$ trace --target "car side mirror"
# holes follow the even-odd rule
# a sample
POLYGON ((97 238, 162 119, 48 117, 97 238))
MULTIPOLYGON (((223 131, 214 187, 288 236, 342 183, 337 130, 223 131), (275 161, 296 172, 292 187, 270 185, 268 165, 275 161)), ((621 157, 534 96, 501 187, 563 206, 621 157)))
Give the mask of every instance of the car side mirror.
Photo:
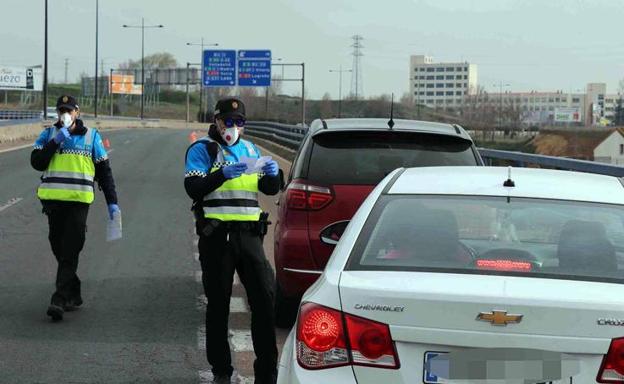
POLYGON ((278 175, 280 180, 280 189, 282 192, 285 188, 285 185, 284 174, 282 169, 279 169, 278 175))

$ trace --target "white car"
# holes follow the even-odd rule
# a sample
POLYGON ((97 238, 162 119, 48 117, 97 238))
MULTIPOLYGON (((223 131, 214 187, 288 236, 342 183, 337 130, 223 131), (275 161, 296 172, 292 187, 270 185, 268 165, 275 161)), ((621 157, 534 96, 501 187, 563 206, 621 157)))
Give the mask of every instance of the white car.
POLYGON ((321 278, 304 294, 295 325, 284 346, 279 367, 278 383, 388 384, 393 383, 624 383, 624 182, 615 177, 551 170, 482 167, 434 167, 395 170, 376 187, 355 215, 333 253, 321 278))
POLYGON ((54 107, 47 107, 47 112, 46 110, 47 116, 47 118, 51 120, 58 120, 58 113, 56 108, 54 107))

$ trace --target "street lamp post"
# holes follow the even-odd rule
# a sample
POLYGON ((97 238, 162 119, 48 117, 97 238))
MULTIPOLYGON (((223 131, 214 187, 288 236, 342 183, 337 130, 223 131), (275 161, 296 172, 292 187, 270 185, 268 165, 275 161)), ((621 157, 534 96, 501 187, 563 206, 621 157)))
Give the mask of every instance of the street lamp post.
POLYGON ((95 46, 95 85, 94 92, 95 90, 94 102, 95 100, 94 107, 94 115, 96 119, 98 116, 98 60, 99 36, 99 0, 96 0, 96 23, 95 46))
POLYGON ((146 28, 163 28, 163 25, 152 25, 146 26, 144 22, 144 18, 142 18, 142 22, 140 26, 127 25, 123 24, 123 28, 140 28, 142 33, 142 42, 141 65, 141 109, 140 116, 142 120, 144 117, 144 100, 145 78, 145 72, 144 53, 145 31, 146 28))
POLYGON ((339 70, 329 70, 330 73, 339 73, 339 94, 338 115, 339 119, 341 117, 341 113, 342 93, 342 73, 345 72, 352 72, 352 69, 344 70, 342 69, 342 65, 340 65, 339 70))
MULTIPOLYGON (((214 46, 219 46, 219 44, 218 43, 206 44, 204 43, 204 39, 202 36, 201 41, 202 42, 198 44, 196 43, 191 43, 187 42, 186 45, 189 46, 200 46, 201 48, 201 60, 202 66, 201 70, 203 74, 203 55, 204 49, 205 47, 214 46)), ((203 97, 204 89, 203 84, 200 84, 199 97, 199 104, 200 114, 204 113, 203 112, 203 97)))
POLYGON ((499 115, 499 124, 502 129, 502 127, 503 122, 502 118, 503 102, 503 87, 509 87, 512 85, 508 84, 504 84, 502 80, 499 84, 494 84, 494 86, 499 86, 500 93, 499 94, 500 98, 499 115))
POLYGON ((48 84, 48 0, 45 0, 45 21, 44 44, 44 68, 43 91, 43 114, 44 120, 47 120, 47 106, 48 84))

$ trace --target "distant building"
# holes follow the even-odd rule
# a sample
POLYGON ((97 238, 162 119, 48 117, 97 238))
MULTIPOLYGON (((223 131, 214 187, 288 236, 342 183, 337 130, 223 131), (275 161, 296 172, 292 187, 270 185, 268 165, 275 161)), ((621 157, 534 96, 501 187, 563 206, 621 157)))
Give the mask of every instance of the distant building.
MULTIPOLYGON (((411 55, 410 60, 410 70, 409 75, 410 95, 414 103, 432 108, 454 111, 460 111, 469 105, 484 104, 492 108, 495 113, 513 106, 516 115, 520 114, 525 125, 565 125, 587 126, 608 125, 614 120, 618 100, 624 95, 614 94, 607 94, 607 85, 603 83, 588 83, 584 92, 536 91, 492 93, 478 89, 477 65, 466 62, 435 62, 432 57, 423 55, 411 55)), ((502 112, 501 119, 504 125, 504 120, 502 112)))
POLYGON ((616 165, 624 165, 624 132, 620 129, 612 131, 613 132, 598 145, 594 148, 594 161, 604 163, 616 165))
POLYGON ((477 88, 477 65, 464 62, 455 62, 435 63, 432 57, 421 55, 412 55, 410 61, 410 93, 414 101, 419 104, 434 108, 457 108, 462 105, 464 96, 474 94, 477 88))
POLYGON ((616 165, 624 165, 624 130, 620 129, 612 129, 581 131, 577 130, 575 131, 566 130, 560 131, 545 131, 540 133, 532 142, 537 154, 578 159, 598 162, 616 165))
POLYGON ((502 105, 503 109, 513 106, 521 111, 524 123, 528 125, 569 125, 586 126, 607 125, 614 120, 617 103, 621 95, 615 94, 607 94, 606 83, 588 83, 585 93, 566 93, 562 91, 548 92, 539 92, 535 91, 527 92, 486 93, 478 95, 479 98, 488 103, 494 108, 498 108, 502 105))

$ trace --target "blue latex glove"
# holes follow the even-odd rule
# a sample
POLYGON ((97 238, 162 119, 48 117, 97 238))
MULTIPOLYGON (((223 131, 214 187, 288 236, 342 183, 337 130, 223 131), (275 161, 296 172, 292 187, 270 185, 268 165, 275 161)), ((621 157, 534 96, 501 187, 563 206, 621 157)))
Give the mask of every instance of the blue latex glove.
POLYGON ((117 204, 108 204, 108 210, 110 219, 113 220, 113 214, 116 212, 122 212, 117 204))
POLYGON ((236 163, 231 165, 230 165, 223 168, 223 173, 226 179, 231 179, 236 178, 241 176, 247 168, 247 165, 244 163, 236 163))
POLYGON ((54 138, 54 141, 58 144, 60 144, 70 137, 70 135, 69 130, 65 127, 64 127, 60 129, 60 130, 54 138))
POLYGON ((265 175, 272 176, 277 176, 279 171, 279 166, 277 162, 273 160, 269 160, 262 168, 262 170, 265 175))

